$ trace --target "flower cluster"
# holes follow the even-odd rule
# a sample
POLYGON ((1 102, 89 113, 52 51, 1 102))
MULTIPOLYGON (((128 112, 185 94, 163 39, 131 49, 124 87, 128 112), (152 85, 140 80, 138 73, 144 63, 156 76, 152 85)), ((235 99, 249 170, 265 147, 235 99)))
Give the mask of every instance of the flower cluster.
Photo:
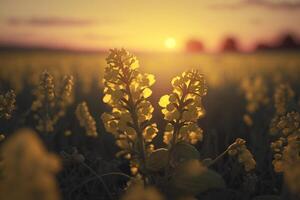
POLYGON ((273 153, 273 158, 274 158, 272 162, 274 169, 274 171, 278 173, 283 171, 283 158, 282 154, 283 150, 287 143, 287 139, 283 137, 281 137, 275 141, 271 143, 271 148, 274 154, 273 153))
POLYGON ((147 99, 152 93, 150 87, 154 84, 155 80, 153 74, 142 73, 138 71, 138 59, 125 50, 112 49, 107 59, 108 66, 105 69, 104 82, 104 93, 103 102, 112 107, 112 111, 108 113, 104 113, 102 117, 106 130, 114 135, 116 139, 116 144, 122 149, 117 155, 125 155, 126 158, 131 158, 131 161, 139 165, 144 163, 147 151, 152 151, 154 147, 151 140, 157 135, 158 130, 156 124, 151 122, 153 107, 147 99))
POLYGON ((16 133, 4 143, 1 153, 3 160, 3 179, 0 180, 0 199, 13 199, 36 200, 58 200, 59 198, 58 190, 55 179, 55 173, 59 171, 60 167, 60 163, 58 159, 55 155, 48 153, 35 133, 30 130, 21 130, 16 133))
POLYGON ((300 124, 299 126, 300 120, 300 114, 297 112, 293 111, 288 113, 287 114, 280 117, 277 124, 276 123, 276 128, 278 129, 281 136, 283 137, 287 137, 290 135, 298 135, 300 132, 300 124))
POLYGON ((281 84, 276 88, 274 96, 274 104, 276 112, 270 124, 270 134, 275 135, 277 135, 280 131, 278 126, 277 126, 280 121, 282 116, 286 115, 289 109, 288 110, 288 105, 290 105, 295 95, 294 91, 291 88, 288 84, 281 84))
POLYGON ((202 103, 202 97, 207 94, 207 88, 205 80, 202 74, 201 74, 196 70, 191 70, 183 73, 179 76, 173 78, 172 82, 173 90, 171 94, 162 96, 158 104, 162 107, 162 112, 164 116, 164 119, 168 121, 168 123, 166 126, 164 136, 164 143, 173 145, 179 141, 185 141, 194 144, 202 140, 203 136, 203 132, 201 128, 197 124, 198 119, 202 117, 205 112, 202 103))
POLYGON ((40 80, 39 84, 38 89, 36 92, 36 99, 33 103, 32 106, 32 110, 35 111, 42 108, 44 106, 44 102, 48 107, 54 107, 55 101, 55 92, 54 79, 52 75, 49 72, 45 71, 40 75, 40 80))
POLYGON ((284 137, 288 136, 292 134, 300 134, 300 114, 297 112, 293 111, 286 114, 286 115, 281 117, 279 123, 278 121, 277 127, 284 137))
POLYGON ((293 98, 294 98, 295 94, 293 90, 291 89, 290 85, 286 84, 280 84, 276 89, 275 91, 274 98, 276 113, 278 115, 282 115, 286 114, 288 105, 293 98))
POLYGON ((98 133, 97 134, 96 123, 94 119, 91 115, 89 111, 89 110, 88 106, 86 102, 81 102, 83 103, 78 104, 75 112, 76 114, 76 116, 80 123, 80 126, 84 127, 87 135, 93 137, 97 137, 98 133))
POLYGON ((63 81, 62 88, 57 92, 55 91, 54 78, 49 72, 45 71, 41 74, 39 85, 37 90, 35 93, 36 98, 31 107, 32 111, 35 112, 34 118, 38 121, 37 130, 44 132, 51 132, 54 130, 54 126, 61 117, 65 115, 66 108, 72 103, 73 76, 64 76, 63 81))
POLYGON ((243 164, 244 166, 245 171, 247 171, 247 172, 252 170, 255 169, 256 163, 251 152, 247 149, 246 145, 246 141, 240 138, 237 138, 235 142, 231 145, 228 148, 228 154, 231 156, 237 156, 239 163, 243 164))
POLYGON ((0 97, 0 118, 10 119, 14 110, 15 110, 16 106, 15 107, 16 101, 16 96, 14 91, 12 90, 9 91, 4 94, 1 94, 0 97))
POLYGON ((294 192, 300 194, 300 184, 299 180, 300 176, 300 135, 298 134, 292 134, 286 137, 281 137, 277 140, 271 144, 271 149, 273 150, 274 154, 274 159, 272 162, 275 172, 279 173, 282 172, 284 173, 284 177, 287 184, 293 193, 294 192))
POLYGON ((253 121, 251 115, 251 114, 256 112, 260 107, 265 105, 269 102, 268 93, 268 89, 266 84, 264 80, 261 76, 257 76, 252 79, 248 78, 244 79, 243 80, 241 84, 241 88, 244 93, 246 101, 246 109, 247 113, 243 115, 243 119, 245 123, 248 127, 253 125, 253 121))
POLYGON ((249 78, 243 79, 243 81, 241 85, 241 89, 244 91, 246 100, 247 102, 246 109, 249 113, 253 113, 257 111, 259 107, 265 105, 269 102, 268 93, 268 89, 266 84, 264 80, 261 76, 257 76, 252 79, 249 78))
POLYGON ((288 112, 291 110, 290 105, 293 105, 293 101, 295 94, 291 88, 289 84, 280 84, 275 91, 274 97, 275 115, 272 120, 270 126, 270 134, 278 136, 278 137, 275 141, 271 143, 271 148, 273 152, 273 159, 272 163, 274 168, 274 171, 278 173, 283 172, 285 173, 285 178, 289 180, 288 182, 294 182, 292 180, 294 176, 288 172, 294 171, 296 176, 297 173, 293 168, 298 161, 295 159, 290 159, 288 155, 291 155, 291 149, 294 149, 298 156, 299 156, 300 149, 296 150, 297 148, 291 148, 292 146, 295 147, 295 138, 299 138, 300 132, 300 114, 294 111, 288 112))
POLYGON ((64 108, 71 104, 73 101, 73 96, 72 98, 73 93, 72 92, 74 83, 73 78, 73 76, 67 75, 66 74, 63 78, 62 83, 62 87, 60 88, 59 95, 57 98, 57 104, 60 109, 59 108, 60 114, 58 115, 62 116, 66 113, 64 113, 65 109, 64 108))
POLYGON ((288 136, 288 143, 283 152, 284 168, 284 175, 285 181, 289 187, 292 192, 295 193, 300 194, 300 136, 298 135, 288 136))
MULTIPOLYGON (((273 154, 274 159, 272 163, 276 172, 283 172, 286 165, 286 160, 284 155, 288 148, 288 146, 292 146, 290 144, 294 143, 300 135, 300 114, 297 112, 292 111, 283 116, 280 117, 277 124, 276 123, 276 127, 280 134, 280 137, 275 141, 271 143, 271 148, 274 154, 274 156, 273 154)), ((289 159, 290 161, 293 159, 289 159)))

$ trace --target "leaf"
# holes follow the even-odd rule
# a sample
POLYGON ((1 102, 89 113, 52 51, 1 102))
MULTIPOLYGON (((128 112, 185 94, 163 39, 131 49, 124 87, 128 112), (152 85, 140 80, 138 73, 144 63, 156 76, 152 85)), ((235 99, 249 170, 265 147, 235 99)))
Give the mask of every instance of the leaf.
POLYGON ((225 183, 221 175, 216 172, 205 167, 200 168, 199 173, 194 173, 196 172, 191 173, 191 170, 186 170, 189 168, 186 168, 185 163, 183 163, 175 169, 175 172, 171 179, 169 189, 176 191, 177 195, 195 195, 208 190, 213 189, 218 189, 225 188, 225 183))
POLYGON ((170 163, 172 167, 175 167, 181 163, 193 159, 197 159, 197 161, 200 157, 200 154, 198 150, 193 146, 185 142, 177 142, 179 143, 175 144, 171 150, 170 154, 170 163))
POLYGON ((203 159, 202 162, 205 166, 209 166, 210 165, 214 162, 213 161, 211 158, 205 158, 207 159, 203 159))
POLYGON ((151 153, 149 157, 146 162, 146 168, 151 171, 156 172, 163 170, 167 166, 168 162, 168 150, 163 148, 160 148, 151 153))

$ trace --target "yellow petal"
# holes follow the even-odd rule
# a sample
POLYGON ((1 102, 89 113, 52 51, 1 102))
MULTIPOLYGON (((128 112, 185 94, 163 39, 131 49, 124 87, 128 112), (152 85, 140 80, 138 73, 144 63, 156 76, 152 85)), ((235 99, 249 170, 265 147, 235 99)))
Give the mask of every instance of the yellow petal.
POLYGON ((165 108, 170 102, 169 99, 169 95, 165 95, 161 97, 159 101, 159 104, 160 106, 165 108))

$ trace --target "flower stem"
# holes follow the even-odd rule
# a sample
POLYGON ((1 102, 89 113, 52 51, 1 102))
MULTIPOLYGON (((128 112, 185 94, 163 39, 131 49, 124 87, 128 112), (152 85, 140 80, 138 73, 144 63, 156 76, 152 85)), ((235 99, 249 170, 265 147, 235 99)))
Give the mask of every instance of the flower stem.
POLYGON ((226 155, 230 149, 231 148, 227 148, 226 150, 219 155, 211 162, 206 166, 208 167, 215 164, 217 162, 221 159, 222 159, 222 157, 226 155))
MULTIPOLYGON (((143 172, 146 166, 146 157, 144 140, 143 135, 138 119, 136 107, 132 94, 130 88, 130 78, 127 79, 129 79, 126 84, 126 89, 129 97, 128 102, 128 106, 130 109, 129 111, 131 115, 133 122, 133 127, 135 130, 137 134, 137 143, 139 151, 140 162, 142 171, 143 172)), ((146 183, 146 179, 144 176, 144 183, 146 183)))

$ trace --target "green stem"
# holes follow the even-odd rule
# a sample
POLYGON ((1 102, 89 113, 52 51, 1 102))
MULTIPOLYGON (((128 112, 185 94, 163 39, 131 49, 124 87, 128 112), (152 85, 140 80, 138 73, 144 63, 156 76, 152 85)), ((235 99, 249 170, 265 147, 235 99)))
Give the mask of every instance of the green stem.
POLYGON ((230 149, 231 148, 227 148, 227 149, 215 158, 212 162, 207 165, 207 167, 214 165, 215 163, 219 161, 222 157, 226 155, 230 149))
POLYGON ((109 173, 103 174, 101 175, 102 177, 107 176, 114 175, 121 176, 125 177, 129 179, 133 179, 133 178, 126 174, 119 172, 111 172, 109 173))
MULTIPOLYGON (((138 118, 136 110, 137 105, 135 104, 130 88, 131 78, 131 74, 128 74, 128 77, 123 77, 125 80, 126 88, 128 95, 128 102, 129 112, 131 115, 133 122, 133 127, 135 130, 137 134, 137 143, 139 151, 140 156, 139 154, 140 159, 142 172, 143 172, 146 166, 146 157, 144 140, 143 135, 138 118)), ((142 177, 144 178, 144 183, 146 183, 146 177, 142 177)), ((125 72, 124 70, 124 74, 126 74, 125 72)))
POLYGON ((145 168, 146 164, 146 158, 145 149, 144 140, 142 132, 140 125, 138 121, 138 117, 136 111, 136 107, 133 101, 132 94, 131 94, 129 86, 127 84, 128 89, 129 99, 129 107, 131 108, 131 112, 130 112, 132 117, 134 129, 136 130, 138 139, 137 144, 139 149, 141 160, 142 169, 143 168, 145 168))
POLYGON ((187 88, 181 88, 183 93, 182 92, 182 96, 179 100, 179 102, 178 109, 180 113, 179 114, 179 118, 180 119, 176 120, 174 127, 174 131, 173 136, 171 142, 171 148, 177 143, 177 139, 179 131, 181 127, 180 124, 180 120, 182 119, 183 109, 184 100, 189 91, 191 83, 194 81, 192 79, 191 82, 185 87, 187 88))

